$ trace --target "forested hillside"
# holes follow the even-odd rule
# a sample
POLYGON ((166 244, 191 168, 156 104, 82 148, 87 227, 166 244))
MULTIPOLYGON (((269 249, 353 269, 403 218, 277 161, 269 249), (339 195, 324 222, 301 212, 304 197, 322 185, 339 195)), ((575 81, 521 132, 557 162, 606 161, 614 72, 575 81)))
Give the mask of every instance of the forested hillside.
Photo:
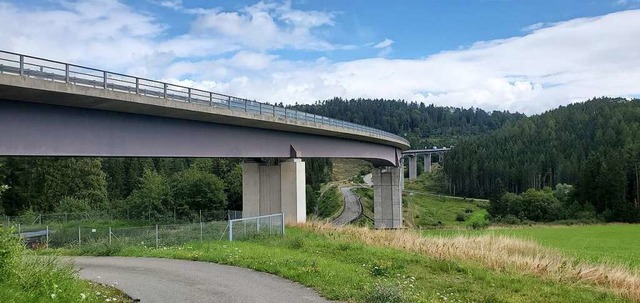
POLYGON ((495 132, 462 140, 447 156, 445 170, 448 177, 448 190, 457 195, 477 197, 497 197, 504 192, 521 193, 528 189, 539 189, 565 183, 574 185, 576 201, 583 207, 591 208, 608 220, 631 221, 638 220, 640 190, 639 186, 640 162, 640 100, 600 98, 583 103, 576 103, 518 121, 511 121, 495 132))
POLYGON ((454 145, 462 138, 486 133, 499 128, 509 121, 514 121, 524 118, 523 114, 496 111, 486 112, 481 109, 469 109, 437 106, 421 103, 379 99, 356 99, 346 100, 339 98, 321 101, 308 105, 297 105, 292 108, 311 113, 352 122, 380 129, 406 137, 411 143, 412 147, 419 148, 427 146, 449 146, 454 145))

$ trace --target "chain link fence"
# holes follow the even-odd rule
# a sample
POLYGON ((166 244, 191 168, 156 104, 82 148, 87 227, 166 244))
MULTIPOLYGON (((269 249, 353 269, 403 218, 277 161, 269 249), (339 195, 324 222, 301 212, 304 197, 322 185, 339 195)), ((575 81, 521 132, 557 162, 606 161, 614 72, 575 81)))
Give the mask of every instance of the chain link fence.
POLYGON ((259 235, 284 235, 284 214, 278 214, 247 218, 242 218, 242 211, 229 211, 226 216, 227 220, 217 220, 178 224, 161 224, 134 226, 113 225, 108 222, 94 222, 80 221, 75 225, 65 224, 43 225, 24 225, 18 224, 12 225, 15 229, 16 235, 21 237, 28 247, 36 249, 45 247, 52 248, 80 248, 141 247, 165 247, 179 245, 190 242, 218 240, 228 239, 233 240, 259 235))

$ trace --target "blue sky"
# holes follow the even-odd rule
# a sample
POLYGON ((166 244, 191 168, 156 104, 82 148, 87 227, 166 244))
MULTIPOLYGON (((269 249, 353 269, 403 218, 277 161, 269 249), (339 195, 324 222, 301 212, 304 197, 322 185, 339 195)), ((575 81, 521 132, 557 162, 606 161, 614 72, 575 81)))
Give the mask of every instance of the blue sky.
POLYGON ((506 110, 537 113, 565 104, 603 95, 630 97, 640 93, 640 0, 565 0, 561 1, 459 0, 404 1, 328 0, 255 1, 119 0, 42 0, 0 1, 0 18, 6 21, 0 29, 0 49, 67 61, 271 102, 304 103, 335 97, 355 98, 360 97, 402 99, 448 106, 479 107, 489 110, 506 110))

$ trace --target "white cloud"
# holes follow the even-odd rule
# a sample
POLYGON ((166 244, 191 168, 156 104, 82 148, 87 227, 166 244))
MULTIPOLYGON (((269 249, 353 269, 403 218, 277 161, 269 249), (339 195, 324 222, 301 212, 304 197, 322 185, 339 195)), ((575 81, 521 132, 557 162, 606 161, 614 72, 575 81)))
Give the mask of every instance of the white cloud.
MULTIPOLYGON (((62 2, 54 9, 34 8, 24 9, 10 4, 0 3, 0 49, 19 52, 165 80, 269 102, 300 103, 335 97, 355 98, 360 97, 403 99, 453 106, 478 107, 490 110, 505 109, 536 113, 564 104, 597 96, 638 96, 640 92, 640 10, 624 11, 594 18, 582 18, 551 24, 534 25, 522 36, 490 41, 479 41, 468 48, 448 51, 418 59, 386 59, 385 51, 390 51, 394 41, 387 39, 372 46, 380 50, 379 57, 340 62, 335 62, 323 57, 312 60, 295 61, 270 54, 271 50, 330 50, 343 47, 321 38, 313 30, 336 25, 335 13, 296 10, 287 2, 260 2, 235 12, 208 8, 189 8, 194 22, 189 30, 176 36, 169 36, 166 29, 170 26, 150 15, 114 0, 91 0, 74 2, 62 2)), ((178 10, 185 10, 181 1, 164 1, 165 6, 178 10)))
POLYGON ((390 47, 394 42, 393 40, 387 38, 387 39, 384 40, 374 45, 373 47, 377 49, 390 47))

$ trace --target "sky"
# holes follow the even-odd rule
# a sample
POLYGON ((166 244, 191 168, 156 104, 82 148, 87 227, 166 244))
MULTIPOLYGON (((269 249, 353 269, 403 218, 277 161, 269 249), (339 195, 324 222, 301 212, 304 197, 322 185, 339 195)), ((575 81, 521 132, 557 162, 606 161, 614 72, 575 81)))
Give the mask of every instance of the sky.
POLYGON ((535 115, 558 106, 602 96, 640 98, 640 0, 413 0, 393 1, 371 0, 271 0, 256 1, 154 0, 24 0, 0 1, 0 50, 16 52, 184 85, 266 102, 310 103, 335 97, 400 99, 444 106, 516 111, 535 115))

